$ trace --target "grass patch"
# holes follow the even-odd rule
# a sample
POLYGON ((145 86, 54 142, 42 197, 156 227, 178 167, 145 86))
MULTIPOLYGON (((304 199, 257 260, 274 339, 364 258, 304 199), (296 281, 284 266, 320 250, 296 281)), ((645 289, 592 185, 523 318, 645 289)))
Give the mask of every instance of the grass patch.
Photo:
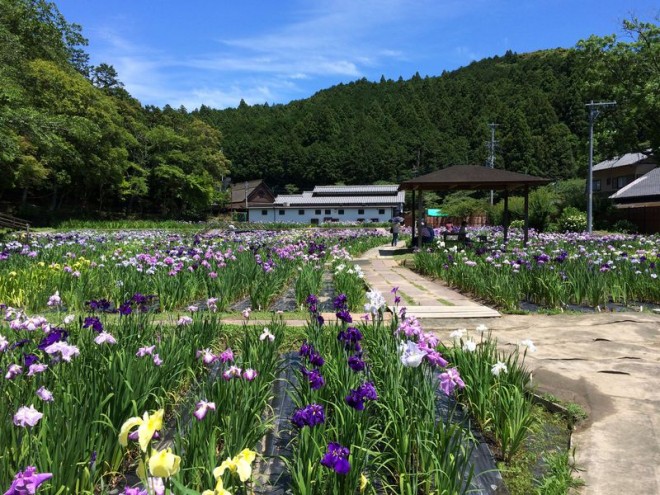
POLYGON ((568 451, 569 436, 572 425, 571 419, 559 414, 552 414, 539 405, 535 405, 533 411, 537 421, 533 431, 525 442, 523 447, 511 460, 508 464, 500 463, 499 467, 506 485, 511 495, 528 495, 533 494, 544 495, 567 494, 571 488, 579 486, 583 483, 581 479, 572 477, 577 471, 573 461, 574 456, 568 451))
MULTIPOLYGON (((277 321, 281 320, 297 320, 306 321, 309 316, 309 311, 305 310, 287 311, 281 313, 277 313, 273 311, 259 311, 253 310, 250 314, 249 321, 261 320, 265 320, 267 321, 273 319, 277 321)), ((234 319, 238 320, 243 319, 242 312, 222 312, 220 315, 221 319, 234 319)))

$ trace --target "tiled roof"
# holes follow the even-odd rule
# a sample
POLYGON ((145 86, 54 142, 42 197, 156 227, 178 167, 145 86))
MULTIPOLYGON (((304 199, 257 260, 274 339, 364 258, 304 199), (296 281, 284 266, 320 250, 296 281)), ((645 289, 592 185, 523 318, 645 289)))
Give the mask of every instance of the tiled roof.
POLYGON ((254 189, 260 185, 263 181, 263 179, 256 179, 249 181, 241 181, 231 184, 231 202, 234 203, 240 202, 245 200, 245 197, 250 195, 254 189))
POLYGON ((653 156, 647 153, 638 152, 636 153, 628 153, 612 159, 603 161, 593 166, 593 171, 600 171, 629 165, 649 163, 654 163, 653 156))
POLYGON ((354 206, 367 205, 397 206, 405 202, 405 193, 403 191, 393 195, 359 195, 329 196, 313 197, 302 195, 278 195, 275 199, 274 205, 304 206, 302 205, 340 205, 347 206, 356 205, 354 206))
POLYGON ((399 185, 353 185, 351 186, 315 186, 313 192, 313 196, 329 194, 335 195, 338 194, 378 194, 383 195, 392 194, 396 194, 399 185))
POLYGON ((646 174, 620 189, 614 194, 610 196, 610 199, 619 200, 623 200, 653 196, 660 196, 660 167, 654 169, 646 174))

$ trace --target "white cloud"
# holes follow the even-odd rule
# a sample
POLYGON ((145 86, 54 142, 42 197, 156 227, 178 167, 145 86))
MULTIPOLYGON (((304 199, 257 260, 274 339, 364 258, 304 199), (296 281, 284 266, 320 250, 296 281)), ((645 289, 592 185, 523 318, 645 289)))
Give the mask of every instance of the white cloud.
MULTIPOLYGON (((114 65, 127 90, 145 104, 197 107, 202 103, 219 108, 237 105, 242 98, 248 103, 281 102, 310 95, 322 87, 371 75, 376 78, 383 74, 391 74, 390 68, 402 61, 413 62, 420 57, 419 35, 426 30, 435 30, 442 21, 459 16, 467 10, 478 8, 479 0, 466 6, 464 2, 457 0, 438 2, 434 0, 330 0, 313 3, 301 0, 297 10, 290 15, 298 20, 252 36, 219 39, 213 48, 177 56, 165 53, 166 47, 155 47, 133 42, 130 36, 121 32, 122 25, 115 24, 113 29, 101 28, 96 30, 101 49, 95 58, 114 65), (305 89, 317 84, 313 90, 305 89)), ((472 59, 477 56, 462 46, 458 55, 472 59)), ((136 26, 134 21, 125 31, 135 33, 136 26)))

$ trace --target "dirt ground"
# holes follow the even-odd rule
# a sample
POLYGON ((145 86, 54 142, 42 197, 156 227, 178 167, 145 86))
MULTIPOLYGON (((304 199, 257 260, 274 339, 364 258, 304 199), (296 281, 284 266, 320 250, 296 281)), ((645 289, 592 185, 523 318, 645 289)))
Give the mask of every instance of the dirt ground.
POLYGON ((531 339, 537 348, 536 353, 527 353, 526 364, 533 372, 533 381, 538 391, 550 393, 564 401, 578 403, 590 416, 574 431, 572 440, 581 477, 587 483, 579 492, 591 495, 660 494, 660 330, 660 316, 652 313, 603 313, 584 315, 509 315, 489 320, 422 320, 423 328, 432 329, 445 339, 456 327, 472 330, 480 323, 487 324, 503 349, 517 345, 522 340, 531 339))

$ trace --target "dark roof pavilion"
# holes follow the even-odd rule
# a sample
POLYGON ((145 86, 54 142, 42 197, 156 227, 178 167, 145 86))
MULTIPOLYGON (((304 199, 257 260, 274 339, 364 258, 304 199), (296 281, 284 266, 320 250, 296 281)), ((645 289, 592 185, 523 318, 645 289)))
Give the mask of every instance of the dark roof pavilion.
POLYGON ((454 166, 432 172, 428 174, 405 181, 399 186, 399 190, 512 190, 528 186, 538 186, 550 183, 550 179, 482 166, 463 165, 454 166))
MULTIPOLYGON (((415 192, 420 191, 420 217, 421 215, 421 196, 424 191, 471 190, 504 190, 504 240, 506 244, 508 233, 508 193, 512 190, 524 188, 524 244, 527 244, 529 227, 528 212, 528 204, 529 188, 550 183, 550 179, 514 172, 482 166, 462 165, 445 168, 404 182, 399 186, 399 190, 411 190, 413 195, 413 204, 415 204, 415 192)), ((413 210, 413 230, 415 223, 413 210)), ((421 247, 421 235, 419 241, 419 247, 421 247)))

